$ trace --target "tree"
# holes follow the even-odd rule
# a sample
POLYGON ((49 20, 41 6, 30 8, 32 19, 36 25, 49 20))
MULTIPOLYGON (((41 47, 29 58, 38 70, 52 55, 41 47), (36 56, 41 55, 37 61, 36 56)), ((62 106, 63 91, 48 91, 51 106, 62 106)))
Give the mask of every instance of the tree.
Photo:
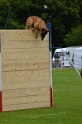
POLYGON ((82 24, 82 0, 79 0, 79 5, 80 9, 79 14, 79 18, 82 24))
POLYGON ((0 0, 0 29, 4 29, 5 27, 6 22, 7 18, 7 15, 10 4, 8 1, 4 0, 0 0))
POLYGON ((25 22, 27 18, 30 14, 31 13, 30 10, 31 0, 27 1, 29 0, 15 0, 17 1, 13 0, 8 0, 10 4, 12 11, 12 25, 14 26, 11 26, 15 29, 24 29, 25 27, 25 22))
MULTIPOLYGON (((80 26, 81 21, 82 11, 81 13, 82 4, 81 0, 42 0, 44 1, 40 0, 0 0, 0 7, 2 8, 0 12, 0 28, 3 29, 4 29, 7 18, 8 12, 10 7, 11 7, 12 15, 12 28, 15 29, 23 29, 25 28, 25 24, 26 20, 29 16, 34 15, 41 17, 46 23, 49 22, 51 22, 52 28, 52 45, 55 46, 60 46, 61 43, 62 47, 66 46, 66 45, 63 39, 64 39, 65 35, 70 31, 71 31, 71 28, 78 27, 79 24, 80 26)), ((8 24, 7 27, 8 28, 10 28, 8 24)), ((8 23, 9 25, 9 22, 8 23)))
POLYGON ((68 33, 64 39, 65 42, 67 46, 75 46, 82 45, 82 25, 77 28, 72 28, 71 32, 68 33))
POLYGON ((56 0, 55 3, 54 11, 52 10, 53 12, 51 19, 52 24, 53 28, 53 46, 59 46, 61 43, 62 47, 66 46, 66 43, 65 45, 63 38, 64 40, 65 35, 72 29, 70 28, 77 27, 80 23, 78 16, 79 18, 79 8, 78 1, 76 0, 71 0, 73 1, 69 0, 65 1, 67 0, 56 0), (52 21, 53 18, 53 23, 52 21))

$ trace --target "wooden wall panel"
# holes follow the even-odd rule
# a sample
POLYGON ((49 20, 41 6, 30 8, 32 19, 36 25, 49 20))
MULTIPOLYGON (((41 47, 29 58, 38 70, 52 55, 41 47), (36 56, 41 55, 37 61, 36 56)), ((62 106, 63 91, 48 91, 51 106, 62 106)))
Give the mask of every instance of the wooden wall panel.
POLYGON ((13 60, 11 59, 10 61, 9 59, 3 60, 3 68, 2 66, 4 72, 5 71, 13 71, 20 70, 18 71, 23 70, 36 69, 48 69, 49 65, 49 59, 47 58, 45 59, 30 59, 22 60, 24 59, 19 60, 15 60, 17 59, 13 60))
POLYGON ((13 110, 24 109, 42 107, 46 107, 50 106, 50 61, 49 47, 48 34, 43 41, 41 40, 40 35, 36 40, 35 35, 35 33, 30 30, 1 30, 1 49, 2 77, 2 103, 3 103, 2 107, 3 111, 8 111, 13 110))
POLYGON ((31 87, 29 88, 35 88, 42 87, 40 86, 46 87, 48 82, 49 82, 49 78, 47 79, 46 77, 46 83, 45 80, 35 80, 37 79, 28 81, 28 84, 27 81, 22 81, 24 82, 20 81, 19 82, 15 82, 11 81, 13 82, 8 82, 8 84, 5 82, 3 82, 3 86, 4 90, 14 90, 15 88, 20 89, 27 88, 31 87), (35 84, 36 84, 36 85, 35 86, 35 84), (43 85, 42 86, 42 84, 43 84, 43 85))
POLYGON ((23 60, 26 59, 33 59, 31 58, 35 59, 39 58, 37 59, 43 58, 41 59, 47 58, 48 54, 48 51, 44 51, 44 50, 40 52, 38 51, 40 50, 34 51, 35 50, 30 51, 30 48, 29 50, 23 51, 20 52, 20 50, 17 52, 8 52, 2 53, 3 59, 6 59, 4 60, 8 59, 12 60, 10 59, 16 59, 14 60, 20 59, 18 60, 23 59, 23 60), (26 54, 27 53, 29 54, 26 54))
POLYGON ((28 95, 29 97, 30 95, 33 96, 37 95, 35 96, 39 95, 43 95, 47 93, 49 94, 48 89, 49 91, 49 87, 43 86, 44 87, 39 86, 41 87, 25 87, 27 88, 23 87, 20 89, 16 88, 18 89, 14 88, 16 89, 7 89, 3 91, 3 94, 7 99, 12 97, 16 98, 14 97, 22 97, 20 96, 24 97, 28 95), (12 91, 10 91, 10 90, 11 90, 12 91), (11 92, 11 95, 10 93, 11 92))
POLYGON ((33 102, 31 102, 19 104, 16 103, 16 104, 7 105, 3 106, 3 111, 7 111, 16 110, 22 109, 33 108, 38 108, 42 107, 40 108, 45 107, 49 107, 50 105, 49 100, 47 101, 43 101, 31 103, 33 102))

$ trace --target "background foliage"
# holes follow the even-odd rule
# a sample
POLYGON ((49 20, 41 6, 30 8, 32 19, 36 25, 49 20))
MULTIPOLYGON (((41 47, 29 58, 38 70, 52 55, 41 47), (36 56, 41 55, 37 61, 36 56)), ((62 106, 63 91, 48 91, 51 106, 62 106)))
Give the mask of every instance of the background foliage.
MULTIPOLYGON (((25 24, 26 20, 29 16, 34 15, 41 17, 47 24, 47 22, 51 22, 52 26, 52 42, 53 46, 60 46, 65 47, 71 45, 82 45, 82 41, 81 40, 82 38, 79 38, 79 42, 78 43, 77 38, 76 39, 75 35, 78 34, 78 25, 79 27, 79 31, 82 26, 80 26, 82 22, 82 0, 43 0, 45 1, 39 0, 4 0, 0 0, 0 29, 5 29, 3 28, 11 29, 9 28, 16 29, 23 29, 25 28, 25 24), (75 30, 76 33, 72 33, 75 30), (73 41, 73 37, 75 37, 74 39, 73 41), (10 14, 9 12, 10 10, 10 14), (9 13, 9 17, 8 15, 9 13), (73 31, 71 31, 72 29, 73 31), (72 34, 70 35, 68 34, 72 34), (71 37, 72 36, 72 40, 71 37), (69 40, 71 39, 71 41, 69 40)), ((81 37, 82 37, 82 35, 78 35, 81 37)))
POLYGON ((82 44, 82 26, 77 27, 79 28, 74 28, 70 31, 72 32, 69 32, 66 36, 66 38, 64 38, 64 42, 65 41, 67 45, 74 46, 76 43, 79 47, 80 44, 82 44))

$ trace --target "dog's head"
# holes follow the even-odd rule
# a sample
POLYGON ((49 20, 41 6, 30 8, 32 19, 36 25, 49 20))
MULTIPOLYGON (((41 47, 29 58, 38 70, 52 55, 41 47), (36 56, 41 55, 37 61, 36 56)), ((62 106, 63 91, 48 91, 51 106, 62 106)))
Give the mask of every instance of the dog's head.
POLYGON ((41 35, 41 39, 42 41, 45 37, 45 35, 50 31, 48 29, 42 28, 41 35))

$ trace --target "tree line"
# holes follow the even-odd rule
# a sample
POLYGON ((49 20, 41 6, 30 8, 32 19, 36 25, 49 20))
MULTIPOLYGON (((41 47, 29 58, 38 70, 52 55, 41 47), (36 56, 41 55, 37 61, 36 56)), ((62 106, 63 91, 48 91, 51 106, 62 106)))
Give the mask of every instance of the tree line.
POLYGON ((34 15, 41 17, 46 23, 49 22, 51 22, 52 36, 52 45, 56 47, 57 46, 63 46, 61 47, 71 46, 82 45, 82 9, 82 0, 42 0, 44 1, 40 0, 0 0, 0 29, 25 29, 25 24, 26 20, 29 16, 34 15))

